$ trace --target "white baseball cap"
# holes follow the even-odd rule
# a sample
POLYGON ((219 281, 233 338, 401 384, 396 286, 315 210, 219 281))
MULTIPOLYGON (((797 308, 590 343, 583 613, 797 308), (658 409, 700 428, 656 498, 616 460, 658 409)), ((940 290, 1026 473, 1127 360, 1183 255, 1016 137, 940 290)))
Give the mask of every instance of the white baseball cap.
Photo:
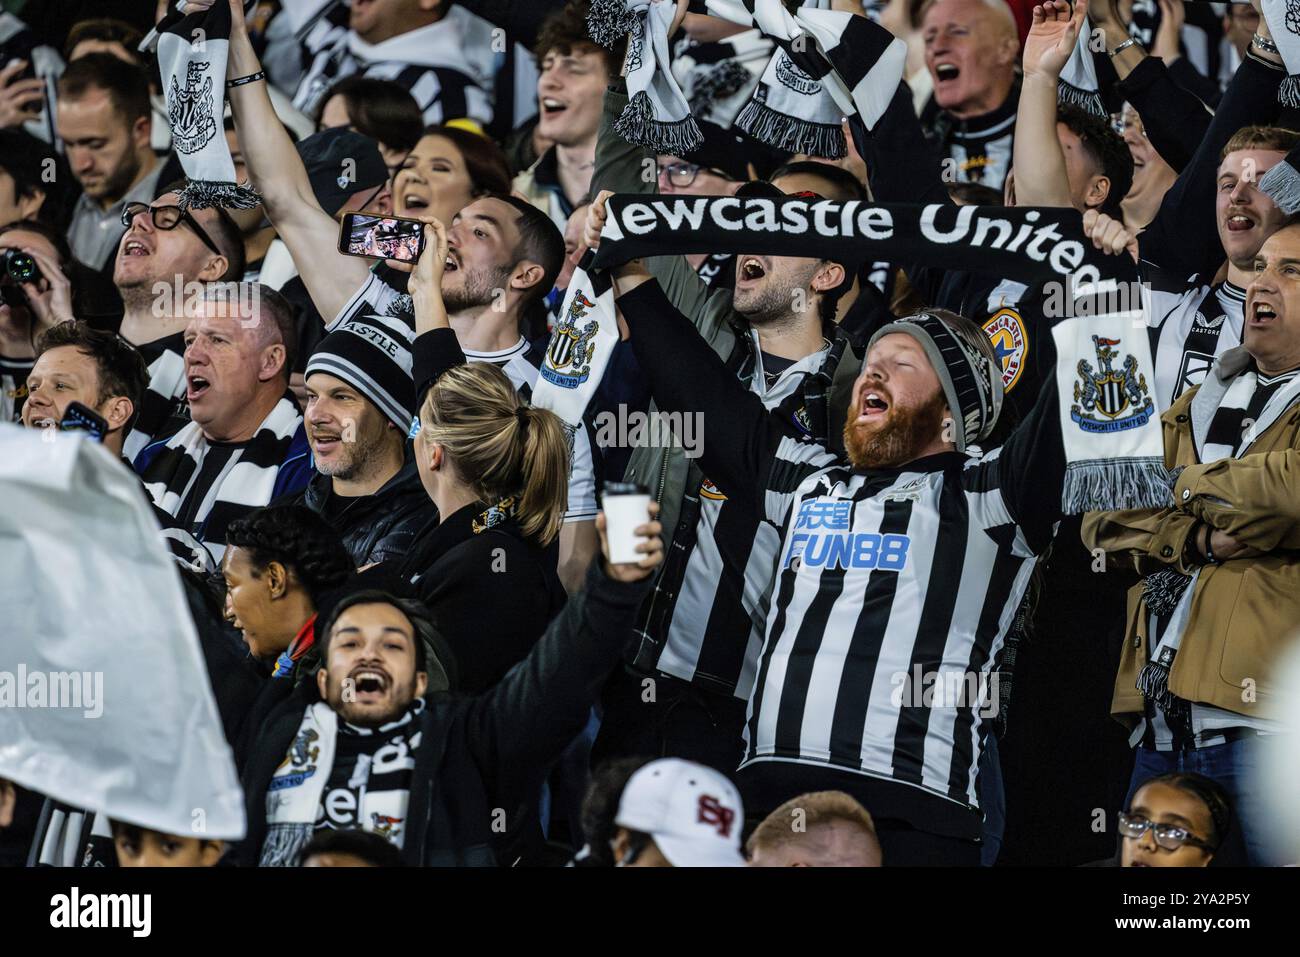
POLYGON ((725 776, 706 766, 675 758, 654 760, 634 773, 624 787, 615 821, 616 825, 649 834, 664 857, 675 867, 725 867, 746 866, 741 850, 741 833, 743 826, 743 806, 737 789, 725 776))

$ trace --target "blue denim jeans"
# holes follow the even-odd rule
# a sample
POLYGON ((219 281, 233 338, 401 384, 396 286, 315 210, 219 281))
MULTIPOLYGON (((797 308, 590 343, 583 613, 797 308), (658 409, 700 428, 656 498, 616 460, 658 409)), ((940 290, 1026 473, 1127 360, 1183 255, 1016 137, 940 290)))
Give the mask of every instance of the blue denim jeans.
POLYGON ((1257 749, 1258 736, 1250 734, 1227 743, 1194 750, 1161 752, 1140 747, 1135 750, 1135 762, 1125 806, 1129 806, 1136 791, 1142 783, 1161 774, 1178 771, 1199 773, 1219 783, 1228 793, 1233 803, 1236 817, 1234 825, 1239 831, 1249 864, 1253 866, 1279 866, 1282 862, 1276 859, 1276 847, 1265 840, 1265 829, 1261 826, 1266 819, 1256 782, 1260 759, 1257 749))
POLYGON ((981 853, 981 866, 994 867, 1001 848, 1005 829, 1005 790, 995 734, 990 730, 986 737, 985 750, 979 765, 977 789, 984 818, 981 853))

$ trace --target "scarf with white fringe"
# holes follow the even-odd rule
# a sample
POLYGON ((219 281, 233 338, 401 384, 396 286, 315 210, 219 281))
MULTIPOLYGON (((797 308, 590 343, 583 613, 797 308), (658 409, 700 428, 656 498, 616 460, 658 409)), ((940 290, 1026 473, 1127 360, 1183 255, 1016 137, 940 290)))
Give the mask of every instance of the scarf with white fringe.
MULTIPOLYGON (((571 423, 580 421, 618 337, 614 298, 604 271, 638 257, 741 250, 758 255, 787 255, 793 247, 802 256, 851 264, 883 258, 941 264, 949 269, 988 272, 1028 283, 1081 281, 1087 275, 1099 295, 1115 283, 1101 278, 1101 269, 1123 272, 1133 264, 1124 258, 1104 257, 1083 240, 1078 211, 1054 208, 881 205, 790 197, 669 197, 628 194, 610 196, 599 248, 575 269, 563 313, 574 320, 556 326, 533 398, 571 423)), ((1062 506, 1065 513, 1163 506, 1169 498, 1159 420, 1150 387, 1154 379, 1145 323, 1138 312, 1097 315, 1092 310, 1055 327, 1062 431, 1067 460, 1062 506)))
MULTIPOLYGON (((907 46, 879 25, 862 16, 823 8, 830 0, 812 0, 791 13, 780 0, 701 0, 693 0, 692 9, 759 30, 778 45, 752 98, 734 122, 739 129, 782 151, 835 159, 848 154, 840 120, 857 115, 870 130, 887 107, 902 77, 907 46)), ((629 35, 627 78, 630 102, 617 127, 626 140, 656 152, 678 154, 696 148, 701 141, 687 103, 667 64, 668 32, 674 7, 672 0, 594 0, 587 19, 591 38, 607 48, 625 34, 629 35)))
POLYGON ((1276 45, 1283 62, 1287 75, 1280 85, 1278 99, 1280 104, 1293 109, 1300 108, 1300 0, 1262 0, 1262 12, 1273 41, 1276 45))
POLYGON ((223 129, 227 64, 231 29, 231 11, 225 2, 218 2, 206 11, 187 13, 185 0, 179 0, 175 9, 166 15, 141 45, 141 50, 156 48, 174 148, 188 180, 178 199, 182 208, 199 209, 213 207, 249 209, 259 206, 260 198, 250 185, 235 183, 236 172, 223 129))
POLYGON ((1106 111, 1100 94, 1096 68, 1089 43, 1094 31, 1086 15, 1074 48, 1062 71, 1058 84, 1058 101, 1078 107, 1094 115, 1106 117, 1106 111))

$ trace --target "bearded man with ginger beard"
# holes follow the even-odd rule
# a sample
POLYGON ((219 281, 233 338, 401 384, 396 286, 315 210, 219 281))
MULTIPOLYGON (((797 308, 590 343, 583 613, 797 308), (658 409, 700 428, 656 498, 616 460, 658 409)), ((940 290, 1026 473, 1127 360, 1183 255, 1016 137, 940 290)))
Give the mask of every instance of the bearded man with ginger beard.
POLYGON ((946 310, 928 310, 885 325, 871 338, 843 429, 844 452, 797 440, 736 380, 638 261, 614 269, 616 300, 623 326, 661 412, 699 416, 703 424, 702 466, 725 495, 750 502, 783 535, 768 600, 765 634, 750 698, 743 759, 735 776, 748 810, 760 816, 808 790, 842 790, 873 810, 884 858, 892 864, 979 864, 981 823, 977 773, 997 698, 990 679, 1037 558, 1049 545, 1058 522, 1065 465, 1054 384, 1049 384, 1028 416, 999 448, 976 450, 990 438, 1002 407, 1000 367, 978 325, 946 310))

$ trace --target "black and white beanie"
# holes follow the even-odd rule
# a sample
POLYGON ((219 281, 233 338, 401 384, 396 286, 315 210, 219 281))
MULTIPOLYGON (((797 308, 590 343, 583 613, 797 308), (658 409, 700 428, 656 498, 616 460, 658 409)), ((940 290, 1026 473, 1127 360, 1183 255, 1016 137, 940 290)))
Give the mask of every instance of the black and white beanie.
POLYGON ((961 419, 962 428, 956 436, 957 450, 961 452, 990 435, 1000 414, 1004 393, 1001 370, 976 342, 969 339, 938 315, 922 312, 899 319, 880 328, 868 342, 868 351, 881 337, 893 333, 902 333, 911 336, 921 345, 940 379, 948 407, 961 419))
POLYGON ((348 383, 374 404, 405 434, 410 428, 415 415, 416 401, 412 372, 412 334, 409 324, 399 319, 373 315, 344 319, 325 336, 310 357, 304 374, 308 379, 315 372, 328 374, 348 383))

